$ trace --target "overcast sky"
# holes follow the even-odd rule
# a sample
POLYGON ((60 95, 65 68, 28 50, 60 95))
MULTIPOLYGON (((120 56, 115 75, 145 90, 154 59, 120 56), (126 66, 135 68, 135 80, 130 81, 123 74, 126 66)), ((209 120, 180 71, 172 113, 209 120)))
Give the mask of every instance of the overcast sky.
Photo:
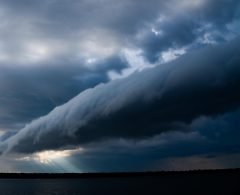
POLYGON ((85 172, 114 171, 179 170, 191 169, 228 168, 239 168, 240 160, 240 33, 240 4, 238 0, 147 0, 40 0, 0 0, 0 167, 1 172, 85 172))

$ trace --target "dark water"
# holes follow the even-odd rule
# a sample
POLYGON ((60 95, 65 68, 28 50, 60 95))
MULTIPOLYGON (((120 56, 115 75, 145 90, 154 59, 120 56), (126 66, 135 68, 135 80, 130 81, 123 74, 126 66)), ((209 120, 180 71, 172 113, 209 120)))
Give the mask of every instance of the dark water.
POLYGON ((99 194, 104 195, 108 194, 115 195, 122 194, 120 195, 131 194, 206 194, 214 194, 218 195, 222 194, 226 195, 235 194, 240 194, 240 180, 239 176, 234 177, 222 176, 209 176, 209 177, 198 175, 200 176, 175 176, 153 177, 110 178, 66 179, 0 179, 0 195, 65 195, 72 195, 95 194, 99 194))

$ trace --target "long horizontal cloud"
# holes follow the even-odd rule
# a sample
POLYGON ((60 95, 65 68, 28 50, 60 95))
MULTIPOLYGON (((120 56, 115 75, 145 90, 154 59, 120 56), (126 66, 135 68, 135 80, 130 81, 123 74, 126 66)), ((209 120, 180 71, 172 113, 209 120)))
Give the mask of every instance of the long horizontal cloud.
MULTIPOLYGON (((77 171, 72 169, 74 167, 78 167, 79 171, 83 170, 87 172, 95 171, 135 171, 161 169, 173 170, 177 169, 184 170, 193 168, 197 169, 201 168, 224 168, 237 167, 239 163, 239 158, 240 146, 239 141, 240 135, 239 131, 240 123, 239 119, 240 113, 239 108, 238 110, 214 117, 201 117, 194 120, 188 127, 192 130, 188 132, 178 132, 180 131, 162 133, 153 137, 140 140, 115 139, 86 145, 83 150, 80 149, 68 150, 69 154, 65 159, 67 163, 66 170, 71 171, 77 171), (185 166, 184 160, 195 158, 195 160, 185 166), (229 161, 229 157, 233 156, 232 160, 229 161), (205 161, 207 167, 203 166, 205 161), (214 161, 214 163, 208 163, 214 161), (161 163, 163 160, 164 164, 161 163)), ((39 156, 42 152, 28 156, 24 158, 19 158, 22 164, 26 165, 32 162, 39 162, 39 156)), ((52 159, 53 161, 48 164, 44 163, 44 165, 50 168, 50 171, 54 171, 58 166, 65 163, 58 159, 52 159)))
POLYGON ((185 0, 180 3, 176 0, 163 1, 157 0, 144 1, 126 0, 119 1, 105 0, 100 2, 95 0, 65 1, 66 0, 51 1, 45 0, 41 1, 25 0, 21 3, 17 0, 0 1, 0 16, 5 19, 0 28, 0 129, 5 131, 20 128, 33 119, 46 114, 55 107, 69 100, 83 90, 109 80, 108 75, 112 78, 124 76, 144 67, 155 65, 148 62, 144 66, 138 61, 148 61, 156 63, 164 52, 169 52, 170 57, 179 54, 174 54, 174 50, 183 48, 182 53, 187 52, 194 47, 199 48, 198 42, 205 44, 225 41, 233 38, 238 30, 232 33, 230 29, 239 27, 239 1, 235 0, 190 0, 185 0), (121 56, 122 51, 133 50, 135 59, 131 60, 134 67, 128 71, 129 66, 127 56, 121 56), (124 62, 118 59, 112 59, 116 57, 124 58, 124 62), (142 51, 142 55, 140 60, 136 58, 142 51), (114 71, 113 77, 108 71, 114 71), (123 75, 114 74, 118 72, 123 75))
POLYGON ((136 73, 124 79, 116 80, 106 84, 99 85, 95 88, 84 91, 64 105, 57 107, 47 115, 35 120, 24 128, 1 144, 1 151, 4 152, 12 150, 22 152, 31 152, 70 145, 80 145, 101 140, 119 137, 132 138, 139 138, 159 134, 162 132, 173 130, 187 130, 186 125, 196 118, 202 115, 216 115, 233 109, 239 106, 240 102, 239 84, 240 84, 239 52, 240 48, 239 43, 239 39, 229 43, 207 48, 197 52, 193 52, 186 55, 171 63, 165 64, 161 66, 136 73))
POLYGON ((32 67, 24 66, 26 67, 9 66, 1 64, 0 69, 0 129, 17 129, 35 118, 46 114, 51 111, 54 107, 58 106, 66 102, 87 88, 96 86, 97 84, 106 82, 109 80, 108 75, 108 71, 113 70, 118 71, 125 67, 127 64, 121 60, 119 56, 113 56, 97 63, 95 68, 89 68, 81 64, 70 64, 64 61, 60 64, 52 63, 50 67, 47 63, 32 67), (67 63, 69 67, 65 67, 67 63))
POLYGON ((101 171, 122 170, 137 170, 162 169, 167 168, 160 163, 163 159, 167 164, 168 170, 172 170, 176 168, 175 165, 182 170, 191 169, 190 163, 186 168, 182 163, 183 159, 194 158, 199 158, 199 159, 191 163, 195 168, 205 168, 201 159, 204 159, 208 162, 215 158, 222 157, 222 159, 216 160, 214 164, 212 164, 207 168, 217 168, 219 163, 221 165, 219 168, 237 167, 239 163, 239 157, 233 158, 233 163, 222 163, 225 161, 229 161, 226 154, 237 155, 239 156, 240 148, 239 140, 240 136, 239 128, 240 124, 239 118, 240 114, 240 109, 215 117, 201 117, 194 120, 188 127, 192 130, 188 132, 169 132, 147 139, 136 141, 122 139, 89 145, 85 148, 84 153, 75 153, 67 160, 80 167, 90 171, 96 170, 101 171))

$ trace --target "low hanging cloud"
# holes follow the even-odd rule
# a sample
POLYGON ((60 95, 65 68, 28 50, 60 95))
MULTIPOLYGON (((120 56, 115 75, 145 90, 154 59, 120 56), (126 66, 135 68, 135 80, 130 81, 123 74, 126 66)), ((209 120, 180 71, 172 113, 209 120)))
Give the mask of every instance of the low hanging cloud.
POLYGON ((138 72, 126 78, 112 81, 106 84, 101 84, 91 89, 86 90, 62 106, 57 107, 48 114, 33 121, 27 125, 17 133, 1 143, 0 147, 2 153, 13 151, 27 153, 50 149, 58 148, 71 145, 82 145, 94 142, 116 138, 127 138, 134 139, 150 137, 168 131, 176 130, 181 131, 188 131, 187 125, 200 116, 214 116, 234 109, 240 105, 240 95, 239 91, 240 77, 239 59, 240 44, 240 40, 237 39, 232 42, 206 48, 196 52, 191 52, 170 63, 138 72))
POLYGON ((92 68, 85 67, 81 64, 74 64, 64 60, 60 63, 52 62, 51 67, 47 63, 34 67, 8 66, 1 63, 0 68, 0 127, 3 131, 20 129, 26 124, 30 122, 34 119, 40 116, 45 115, 57 106, 61 105, 69 100, 84 90, 95 86, 100 83, 104 83, 109 80, 108 73, 110 70, 119 71, 125 67, 128 63, 123 62, 119 56, 113 56, 95 64, 96 67, 92 68), (69 66, 66 68, 66 64, 69 66))
POLYGON ((238 35, 240 6, 239 0, 190 0, 179 1, 175 0, 164 1, 160 0, 151 0, 147 1, 139 0, 124 0, 120 1, 104 0, 100 2, 96 0, 86 0, 72 1, 60 0, 56 1, 42 0, 41 2, 32 0, 24 0, 20 3, 16 0, 2 0, 0 4, 0 16, 4 21, 0 26, 0 130, 9 131, 20 129, 32 120, 49 112, 56 106, 63 104, 85 89, 93 87, 102 82, 107 82, 111 79, 126 77, 136 70, 141 70, 174 59, 187 52, 209 45, 231 40, 238 35))
MULTIPOLYGON (((65 163, 60 160, 62 155, 68 163, 66 170, 71 171, 79 171, 83 170, 87 172, 106 171, 135 171, 160 169, 163 170, 184 170, 204 168, 234 168, 239 165, 239 139, 240 135, 239 131, 240 123, 239 119, 240 109, 231 112, 227 112, 216 117, 201 117, 194 120, 188 127, 192 130, 188 132, 182 132, 178 131, 162 133, 158 135, 149 138, 137 140, 117 139, 89 144, 81 148, 66 150, 45 151, 28 155, 24 157, 20 154, 15 155, 16 160, 25 166, 30 163, 40 163, 50 168, 51 171, 58 171, 55 165, 61 165, 65 163), (182 160, 197 158, 188 167, 181 164, 182 160), (204 166, 202 160, 208 162, 214 159, 216 159, 215 164, 211 164, 207 167, 204 166), (229 162, 229 156, 233 156, 232 162, 229 162), (78 170, 72 168, 78 167, 78 170), (220 156, 221 160, 217 160, 220 156), (160 163, 163 160, 164 164, 160 163), (216 165, 221 165, 220 167, 216 165)), ((9 155, 4 157, 9 157, 9 155)))

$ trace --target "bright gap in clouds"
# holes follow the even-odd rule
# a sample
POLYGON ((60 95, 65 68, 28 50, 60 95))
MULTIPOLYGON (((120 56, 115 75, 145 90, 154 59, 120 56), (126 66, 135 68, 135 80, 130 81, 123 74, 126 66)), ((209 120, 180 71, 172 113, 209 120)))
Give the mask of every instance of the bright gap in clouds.
POLYGON ((50 164, 54 162, 55 163, 61 164, 61 162, 65 160, 68 157, 76 153, 82 152, 83 150, 83 148, 78 148, 76 149, 57 150, 48 150, 40 152, 38 152, 34 154, 30 157, 28 157, 22 160, 33 160, 42 164, 50 164))
POLYGON ((128 76, 137 71, 140 71, 146 68, 154 67, 155 65, 147 62, 142 55, 142 50, 138 49, 128 49, 126 48, 121 51, 121 53, 122 59, 126 61, 128 65, 128 67, 124 69, 119 73, 115 71, 109 71, 108 74, 109 78, 112 80, 123 78, 127 77, 128 76))
POLYGON ((177 49, 171 48, 169 50, 162 52, 161 53, 157 62, 153 63, 149 63, 142 55, 143 51, 139 49, 128 49, 126 48, 122 50, 122 58, 128 63, 128 67, 122 70, 120 73, 115 71, 109 71, 108 73, 108 77, 112 80, 119 79, 127 77, 137 71, 141 71, 147 68, 151 68, 168 62, 175 60, 182 55, 186 53, 186 49, 185 48, 181 48, 177 49))
POLYGON ((71 155, 71 152, 66 150, 60 151, 48 150, 50 151, 45 151, 37 153, 35 155, 34 159, 40 162, 40 163, 47 164, 51 162, 52 161, 59 160, 63 158, 67 157, 71 155))
POLYGON ((47 150, 35 153, 22 157, 17 154, 15 155, 18 155, 14 157, 16 161, 21 162, 21 163, 30 165, 31 164, 38 167, 40 172, 50 172, 48 171, 55 172, 66 172, 79 173, 83 171, 79 165, 79 162, 77 166, 70 161, 69 159, 72 155, 76 154, 80 154, 83 150, 84 149, 79 147, 79 148, 74 149, 56 150, 47 150))
POLYGON ((58 172, 58 171, 63 172, 75 172, 77 173, 82 172, 82 171, 79 166, 75 166, 74 164, 70 162, 68 158, 70 158, 72 155, 81 153, 83 150, 83 148, 79 148, 81 147, 75 149, 55 150, 47 150, 40 152, 35 153, 30 156, 26 156, 22 158, 18 158, 16 159, 25 162, 23 161, 33 162, 37 163, 39 165, 44 168, 44 167, 48 167, 50 170, 58 172))
POLYGON ((183 48, 179 49, 170 49, 166 51, 162 52, 161 56, 162 60, 162 63, 166 63, 172 61, 176 59, 180 56, 186 53, 186 50, 183 48))

